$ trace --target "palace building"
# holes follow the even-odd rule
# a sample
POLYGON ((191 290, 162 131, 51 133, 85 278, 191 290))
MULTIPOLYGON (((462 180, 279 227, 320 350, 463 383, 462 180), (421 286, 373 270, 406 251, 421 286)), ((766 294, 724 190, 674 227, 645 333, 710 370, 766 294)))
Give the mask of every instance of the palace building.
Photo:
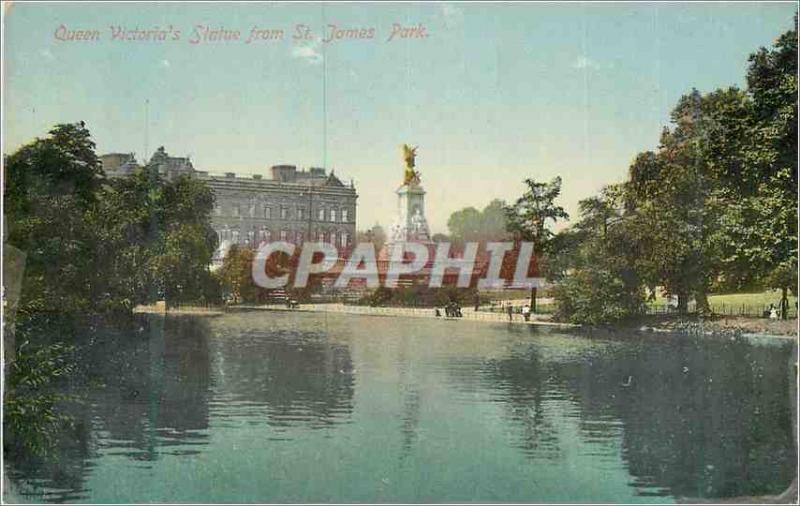
MULTIPOLYGON (((298 169, 293 165, 276 165, 271 167, 269 178, 256 174, 245 176, 229 172, 218 175, 195 169, 188 157, 171 157, 160 147, 152 156, 147 165, 157 168, 162 178, 169 180, 181 175, 186 175, 204 180, 215 194, 215 207, 212 213, 212 225, 219 237, 219 246, 213 261, 218 265, 232 244, 246 245, 256 248, 267 242, 280 240, 299 244, 307 240, 332 243, 341 251, 347 251, 354 242, 356 233, 356 212, 358 195, 352 183, 344 184, 332 171, 328 172, 323 168, 298 169)), ((112 153, 100 156, 104 170, 109 177, 122 177, 139 168, 133 154, 112 153)))

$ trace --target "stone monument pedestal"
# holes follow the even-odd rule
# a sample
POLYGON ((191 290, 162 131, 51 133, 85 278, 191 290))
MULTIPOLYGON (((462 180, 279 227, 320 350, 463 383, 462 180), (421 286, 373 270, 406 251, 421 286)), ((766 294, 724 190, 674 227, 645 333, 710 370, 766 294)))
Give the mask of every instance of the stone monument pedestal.
POLYGON ((390 230, 388 243, 409 242, 431 242, 430 232, 425 215, 424 197, 426 192, 420 184, 415 183, 401 185, 396 191, 398 198, 396 219, 390 230))

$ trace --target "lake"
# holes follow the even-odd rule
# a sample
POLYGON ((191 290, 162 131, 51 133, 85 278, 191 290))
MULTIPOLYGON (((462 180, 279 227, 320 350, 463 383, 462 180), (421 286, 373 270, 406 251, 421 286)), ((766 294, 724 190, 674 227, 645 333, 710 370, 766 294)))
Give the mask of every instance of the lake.
POLYGON ((76 400, 67 407, 75 419, 75 433, 44 463, 8 466, 6 499, 33 502, 507 502, 672 502, 681 497, 726 497, 781 492, 792 482, 796 462, 791 414, 793 341, 778 339, 717 339, 605 333, 588 336, 516 324, 303 313, 241 311, 214 317, 145 315, 128 331, 99 330, 97 344, 85 350, 86 371, 64 388, 76 400))

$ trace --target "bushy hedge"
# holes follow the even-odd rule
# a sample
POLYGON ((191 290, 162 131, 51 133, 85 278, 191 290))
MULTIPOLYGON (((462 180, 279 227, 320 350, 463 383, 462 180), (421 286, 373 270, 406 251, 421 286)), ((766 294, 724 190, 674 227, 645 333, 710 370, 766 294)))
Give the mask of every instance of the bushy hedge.
POLYGON ((374 306, 429 307, 440 307, 451 301, 455 301, 462 305, 473 305, 478 294, 477 290, 473 288, 466 288, 448 287, 432 288, 424 286, 388 288, 382 287, 367 294, 359 300, 356 304, 374 306))
POLYGON ((609 271, 589 268, 585 268, 576 271, 565 278, 553 291, 558 307, 555 318, 568 322, 592 325, 599 325, 615 323, 643 314, 645 307, 645 297, 642 289, 625 283, 622 278, 609 271))

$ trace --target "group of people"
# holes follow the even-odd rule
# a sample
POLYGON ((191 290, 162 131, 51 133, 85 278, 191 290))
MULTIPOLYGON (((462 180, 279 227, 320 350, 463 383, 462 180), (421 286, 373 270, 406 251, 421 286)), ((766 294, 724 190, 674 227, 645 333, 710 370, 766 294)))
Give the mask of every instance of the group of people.
MULTIPOLYGON (((463 316, 460 305, 454 301, 450 301, 444 306, 445 316, 448 317, 461 317, 463 316)), ((435 317, 441 317, 441 312, 439 308, 435 308, 435 317)))
MULTIPOLYGON (((526 304, 521 307, 521 313, 525 321, 530 321, 530 317, 532 313, 530 306, 526 304)), ((507 311, 509 321, 512 321, 513 317, 513 306, 508 304, 507 311)))

